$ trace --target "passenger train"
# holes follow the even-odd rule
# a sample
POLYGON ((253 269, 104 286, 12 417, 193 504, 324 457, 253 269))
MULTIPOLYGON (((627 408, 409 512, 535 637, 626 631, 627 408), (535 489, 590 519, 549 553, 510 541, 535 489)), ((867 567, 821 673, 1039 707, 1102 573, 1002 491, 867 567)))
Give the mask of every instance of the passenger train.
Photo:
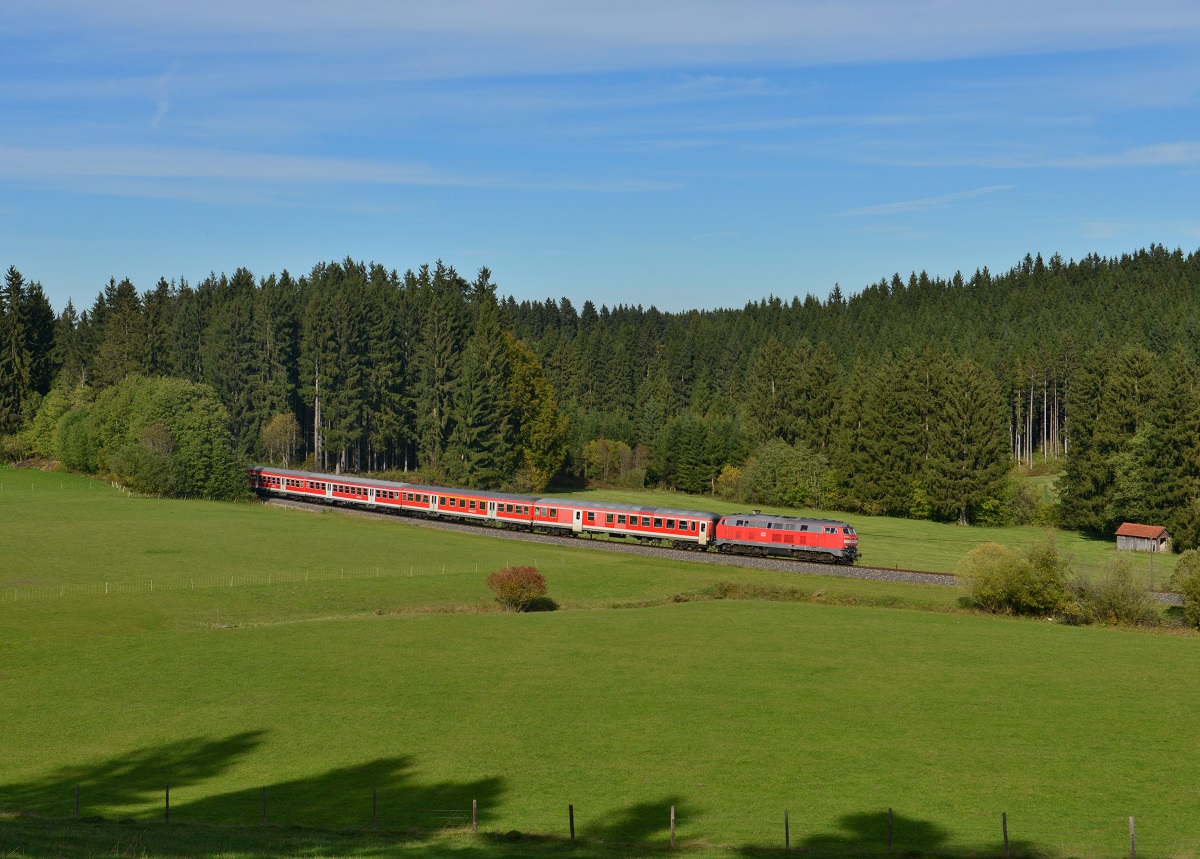
POLYGON ((544 534, 621 537, 640 542, 664 544, 681 549, 853 565, 859 556, 856 530, 845 522, 764 514, 758 511, 725 515, 704 511, 631 505, 454 488, 282 469, 269 466, 252 466, 247 470, 252 489, 262 496, 284 497, 450 521, 467 522, 544 534))

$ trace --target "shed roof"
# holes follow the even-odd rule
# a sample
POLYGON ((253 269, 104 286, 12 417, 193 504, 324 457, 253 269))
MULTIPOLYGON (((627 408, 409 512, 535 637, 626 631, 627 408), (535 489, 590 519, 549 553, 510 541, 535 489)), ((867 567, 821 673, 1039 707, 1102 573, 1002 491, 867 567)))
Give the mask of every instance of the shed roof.
POLYGON ((1149 539, 1157 539, 1162 536, 1169 536, 1166 527, 1131 523, 1124 523, 1116 530, 1116 536, 1122 536, 1149 539))

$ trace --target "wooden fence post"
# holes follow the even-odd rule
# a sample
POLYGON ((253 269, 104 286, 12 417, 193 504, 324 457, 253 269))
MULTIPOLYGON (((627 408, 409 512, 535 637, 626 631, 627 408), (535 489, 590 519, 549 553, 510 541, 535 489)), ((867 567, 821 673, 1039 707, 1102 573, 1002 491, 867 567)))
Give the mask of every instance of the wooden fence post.
POLYGON ((568 808, 569 810, 569 818, 570 838, 572 845, 576 842, 574 817, 573 804, 569 804, 568 808))
POLYGON ((893 843, 893 810, 889 806, 888 813, 888 825, 887 848, 889 855, 892 851, 893 843))
POLYGON ((670 808, 670 847, 675 848, 675 807, 673 804, 670 808))
POLYGON ((477 835, 478 832, 478 811, 477 800, 473 799, 472 802, 472 832, 477 835))
POLYGON ((790 838, 789 815, 788 809, 785 809, 785 852, 790 852, 790 838))
POLYGON ((267 813, 267 790, 265 786, 261 790, 262 806, 262 825, 267 825, 268 818, 267 813))
POLYGON ((1004 851, 1006 859, 1009 859, 1010 855, 1010 849, 1008 832, 1006 812, 1002 812, 1002 826, 1004 847, 1004 851))
POLYGON ((377 831, 377 789, 373 789, 372 793, 373 795, 372 829, 377 831))
POLYGON ((1135 824, 1135 820, 1133 816, 1129 816, 1129 827, 1130 853, 1131 859, 1136 859, 1136 845, 1135 824))
POLYGON ((170 788, 168 783, 165 787, 165 823, 169 824, 170 820, 170 788))
POLYGON ((77 784, 75 787, 75 818, 78 819, 80 814, 80 786, 77 784))

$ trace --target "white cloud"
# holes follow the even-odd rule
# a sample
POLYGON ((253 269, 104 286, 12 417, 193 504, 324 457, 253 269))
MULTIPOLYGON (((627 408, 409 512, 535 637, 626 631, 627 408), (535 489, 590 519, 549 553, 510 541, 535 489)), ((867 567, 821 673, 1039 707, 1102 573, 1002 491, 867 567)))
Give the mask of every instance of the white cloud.
POLYGON ((211 0, 205 3, 163 3, 158 0, 17 0, 6 5, 4 29, 15 35, 73 33, 84 37, 57 46, 63 57, 80 56, 97 48, 139 52, 319 54, 338 56, 352 49, 358 62, 376 60, 400 74, 422 77, 604 70, 747 62, 801 66, 834 63, 940 59, 1099 49, 1150 44, 1192 44, 1200 34, 1200 6, 1187 0, 1152 0, 1134 5, 1122 0, 1011 0, 1007 2, 949 2, 945 0, 748 0, 738 4, 714 0, 592 0, 586 3, 557 0, 409 0, 400 4, 389 0, 299 0, 247 3, 242 0, 211 0))
POLYGON ((221 199, 204 185, 213 183, 237 187, 239 200, 265 202, 290 195, 302 188, 328 184, 347 186, 429 186, 607 193, 638 193, 673 189, 678 184, 618 176, 575 177, 571 176, 474 176, 441 170, 426 164, 374 161, 271 154, 149 148, 44 149, 0 146, 0 180, 43 183, 66 183, 98 193, 195 200, 221 199))
POLYGON ((957 202, 1012 189, 1014 185, 994 185, 965 191, 918 199, 868 206, 836 213, 839 217, 859 217, 901 214, 945 208, 957 202))

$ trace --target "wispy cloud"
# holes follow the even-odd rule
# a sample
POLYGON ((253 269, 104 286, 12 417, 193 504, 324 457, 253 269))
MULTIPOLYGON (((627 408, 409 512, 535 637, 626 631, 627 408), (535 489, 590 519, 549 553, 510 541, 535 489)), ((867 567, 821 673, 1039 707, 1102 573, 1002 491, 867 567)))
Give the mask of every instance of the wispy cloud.
POLYGON ((122 0, 100 4, 84 0, 13 0, 6 8, 7 30, 22 34, 85 29, 94 37, 88 44, 92 49, 160 51, 180 46, 193 50, 342 51, 389 46, 391 67, 421 76, 601 70, 754 62, 808 65, 1030 54, 1152 44, 1189 44, 1200 34, 1200 7, 1188 0, 1149 0, 1135 5, 1122 0, 1010 0, 1004 3, 872 0, 746 0, 740 4, 703 0, 582 0, 566 4, 552 0, 515 0, 501 4, 486 0, 349 0, 336 4, 311 0, 211 0, 204 4, 165 4, 151 0, 122 0))
POLYGON ((975 189, 930 197, 868 206, 835 213, 836 217, 862 217, 896 215, 945 208, 961 201, 1013 189, 1014 185, 993 185, 975 189))
MULTIPOLYGON (((619 176, 595 176, 543 175, 526 177, 510 175, 477 176, 446 171, 428 164, 202 150, 176 150, 159 148, 65 149, 54 150, 0 146, 0 179, 27 182, 76 182, 94 180, 93 188, 105 193, 127 193, 133 196, 175 196, 171 189, 181 185, 147 183, 236 183, 249 186, 289 188, 333 184, 344 186, 436 186, 465 188, 613 193, 639 193, 677 188, 679 183, 619 176)), ((181 198, 195 199, 196 191, 191 188, 177 192, 181 198)))

